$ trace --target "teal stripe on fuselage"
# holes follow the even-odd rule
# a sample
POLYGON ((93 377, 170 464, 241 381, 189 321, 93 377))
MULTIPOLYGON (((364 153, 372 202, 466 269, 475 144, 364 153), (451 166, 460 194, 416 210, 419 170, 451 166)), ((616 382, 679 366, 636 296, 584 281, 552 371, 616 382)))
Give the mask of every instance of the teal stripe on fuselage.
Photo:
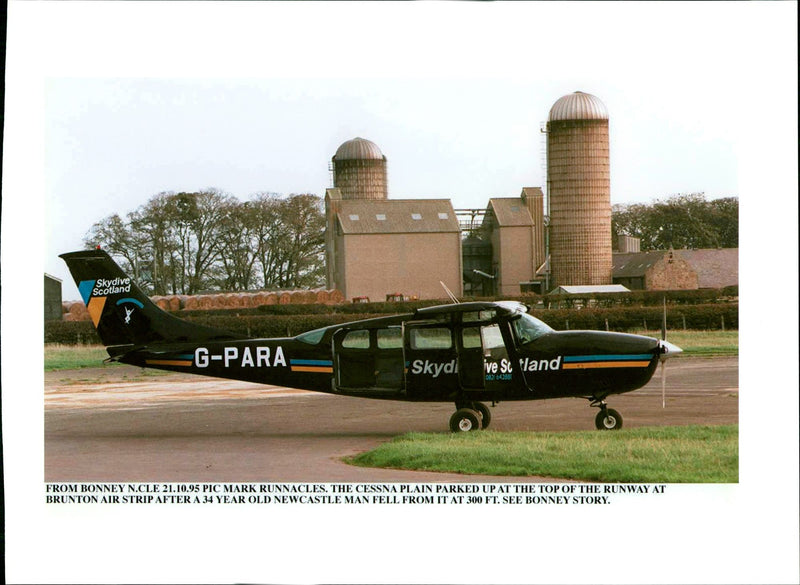
POLYGON ((291 359, 290 362, 291 365, 312 366, 332 366, 333 362, 330 360, 320 360, 298 359, 291 359))
POLYGON ((564 356, 564 363, 584 362, 607 361, 623 361, 646 360, 652 359, 653 354, 617 354, 613 355, 597 355, 575 356, 564 356))

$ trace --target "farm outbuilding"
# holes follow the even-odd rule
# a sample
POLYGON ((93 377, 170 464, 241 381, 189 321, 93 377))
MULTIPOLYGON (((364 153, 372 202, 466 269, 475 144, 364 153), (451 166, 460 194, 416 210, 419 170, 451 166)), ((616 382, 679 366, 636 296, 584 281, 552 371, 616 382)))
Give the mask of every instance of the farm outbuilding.
POLYGON ((61 320, 63 315, 62 298, 62 280, 46 273, 44 275, 44 321, 55 320, 61 320))
POLYGON ((542 189, 535 187, 523 188, 520 198, 490 198, 483 224, 492 248, 492 258, 497 283, 495 293, 502 296, 517 295, 538 283, 538 271, 545 264, 543 196, 542 189))
POLYGON ((326 236, 327 276, 329 287, 339 289, 346 298, 367 297, 371 301, 385 301, 387 295, 424 299, 434 299, 447 297, 441 281, 456 295, 462 295, 461 232, 450 199, 393 200, 357 199, 343 200, 339 189, 327 189, 326 198, 327 231, 326 236))
POLYGON ((631 253, 613 253, 613 280, 615 284, 621 284, 633 290, 689 290, 698 288, 698 275, 689 262, 684 259, 678 251, 670 250, 631 253))

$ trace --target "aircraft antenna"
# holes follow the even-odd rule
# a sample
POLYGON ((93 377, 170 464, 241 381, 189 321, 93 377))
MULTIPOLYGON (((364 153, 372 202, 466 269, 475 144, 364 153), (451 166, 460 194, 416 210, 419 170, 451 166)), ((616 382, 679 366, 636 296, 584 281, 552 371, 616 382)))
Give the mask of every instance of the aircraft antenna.
POLYGON ((447 295, 454 304, 459 304, 460 302, 457 298, 452 292, 445 284, 443 281, 440 281, 441 286, 443 287, 447 295))

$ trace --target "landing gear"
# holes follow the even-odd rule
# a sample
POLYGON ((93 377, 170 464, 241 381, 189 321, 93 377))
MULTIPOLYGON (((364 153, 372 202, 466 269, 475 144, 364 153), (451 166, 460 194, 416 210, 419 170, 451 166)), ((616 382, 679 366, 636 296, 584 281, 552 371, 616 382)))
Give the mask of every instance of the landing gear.
POLYGON ((596 399, 593 400, 590 406, 601 408, 595 419, 596 428, 600 430, 616 430, 622 428, 623 423, 623 419, 619 412, 613 409, 609 409, 604 401, 596 399))
POLYGON ((488 406, 480 402, 474 402, 473 407, 481 416, 481 429, 487 429, 491 421, 491 413, 488 406))
POLYGON ((484 404, 480 402, 456 402, 457 411, 452 416, 450 420, 450 428, 452 432, 468 432, 487 428, 491 421, 491 414, 488 407, 484 404))
POLYGON ((474 410, 467 408, 460 408, 450 417, 450 430, 453 432, 469 432, 481 429, 480 414, 474 410))

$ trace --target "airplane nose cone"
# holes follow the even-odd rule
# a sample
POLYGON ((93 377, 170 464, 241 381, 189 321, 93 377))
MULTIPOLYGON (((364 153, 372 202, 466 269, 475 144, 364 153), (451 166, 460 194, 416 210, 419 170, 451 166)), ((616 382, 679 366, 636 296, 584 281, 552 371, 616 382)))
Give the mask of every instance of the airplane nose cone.
POLYGON ((660 343, 662 349, 661 360, 671 357, 676 356, 684 351, 678 346, 665 340, 661 340, 660 343))

